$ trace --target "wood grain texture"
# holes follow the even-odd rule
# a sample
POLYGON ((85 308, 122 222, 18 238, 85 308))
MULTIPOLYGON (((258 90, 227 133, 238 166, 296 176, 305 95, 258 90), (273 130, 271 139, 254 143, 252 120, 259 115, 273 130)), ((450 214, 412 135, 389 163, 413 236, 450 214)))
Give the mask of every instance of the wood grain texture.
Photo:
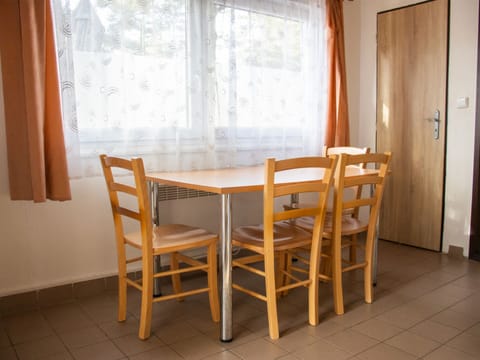
POLYGON ((385 190, 384 201, 380 217, 380 238, 406 244, 439 251, 441 247, 443 207, 446 117, 447 48, 448 42, 448 0, 436 0, 379 14, 377 38, 377 152, 392 151, 391 177, 385 190), (440 128, 439 139, 434 139, 434 113, 437 108, 440 112, 440 128))

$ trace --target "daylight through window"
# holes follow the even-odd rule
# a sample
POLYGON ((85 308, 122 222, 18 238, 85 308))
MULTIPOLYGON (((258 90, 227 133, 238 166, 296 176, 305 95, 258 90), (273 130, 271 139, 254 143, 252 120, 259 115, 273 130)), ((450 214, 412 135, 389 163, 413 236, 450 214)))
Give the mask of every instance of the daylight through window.
POLYGON ((73 176, 99 174, 98 153, 125 156, 142 156, 149 170, 173 170, 241 166, 262 163, 266 156, 281 157, 318 154, 322 144, 325 113, 325 45, 324 6, 321 0, 58 0, 54 0, 57 40, 67 152, 73 176))

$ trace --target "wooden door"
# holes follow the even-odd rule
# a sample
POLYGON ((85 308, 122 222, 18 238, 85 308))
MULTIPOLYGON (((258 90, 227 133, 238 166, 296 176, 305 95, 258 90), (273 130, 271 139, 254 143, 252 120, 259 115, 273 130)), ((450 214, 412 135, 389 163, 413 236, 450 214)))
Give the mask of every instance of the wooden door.
POLYGON ((448 0, 435 0, 381 13, 377 17, 377 151, 392 151, 393 155, 391 168, 392 172, 386 186, 380 218, 379 238, 439 251, 441 247, 443 216, 446 109, 448 15, 448 0))

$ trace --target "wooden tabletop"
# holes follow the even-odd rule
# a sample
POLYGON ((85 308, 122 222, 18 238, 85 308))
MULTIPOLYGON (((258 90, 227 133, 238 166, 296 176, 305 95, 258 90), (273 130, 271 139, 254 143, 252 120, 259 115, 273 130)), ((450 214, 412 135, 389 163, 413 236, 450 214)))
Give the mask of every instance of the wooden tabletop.
MULTIPOLYGON (((147 180, 158 183, 221 194, 262 191, 264 186, 264 165, 259 166, 206 170, 181 171, 177 172, 154 172, 146 174, 147 180)), ((317 180, 323 177, 323 170, 317 169, 305 168, 305 169, 286 171, 278 174, 278 181, 286 183, 300 181, 317 180)), ((362 169, 355 167, 347 168, 346 177, 359 176, 374 172, 375 170, 362 169)))

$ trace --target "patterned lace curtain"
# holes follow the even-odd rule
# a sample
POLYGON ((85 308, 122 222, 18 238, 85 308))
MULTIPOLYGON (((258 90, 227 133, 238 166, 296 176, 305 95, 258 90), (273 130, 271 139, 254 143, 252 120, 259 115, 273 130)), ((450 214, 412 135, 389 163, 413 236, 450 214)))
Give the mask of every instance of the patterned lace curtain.
POLYGON ((77 176, 100 175, 98 155, 102 153, 129 157, 142 156, 148 170, 165 171, 244 166, 263 163, 265 157, 287 158, 292 156, 320 154, 324 136, 326 88, 325 0, 54 0, 65 131, 70 174, 77 176))

